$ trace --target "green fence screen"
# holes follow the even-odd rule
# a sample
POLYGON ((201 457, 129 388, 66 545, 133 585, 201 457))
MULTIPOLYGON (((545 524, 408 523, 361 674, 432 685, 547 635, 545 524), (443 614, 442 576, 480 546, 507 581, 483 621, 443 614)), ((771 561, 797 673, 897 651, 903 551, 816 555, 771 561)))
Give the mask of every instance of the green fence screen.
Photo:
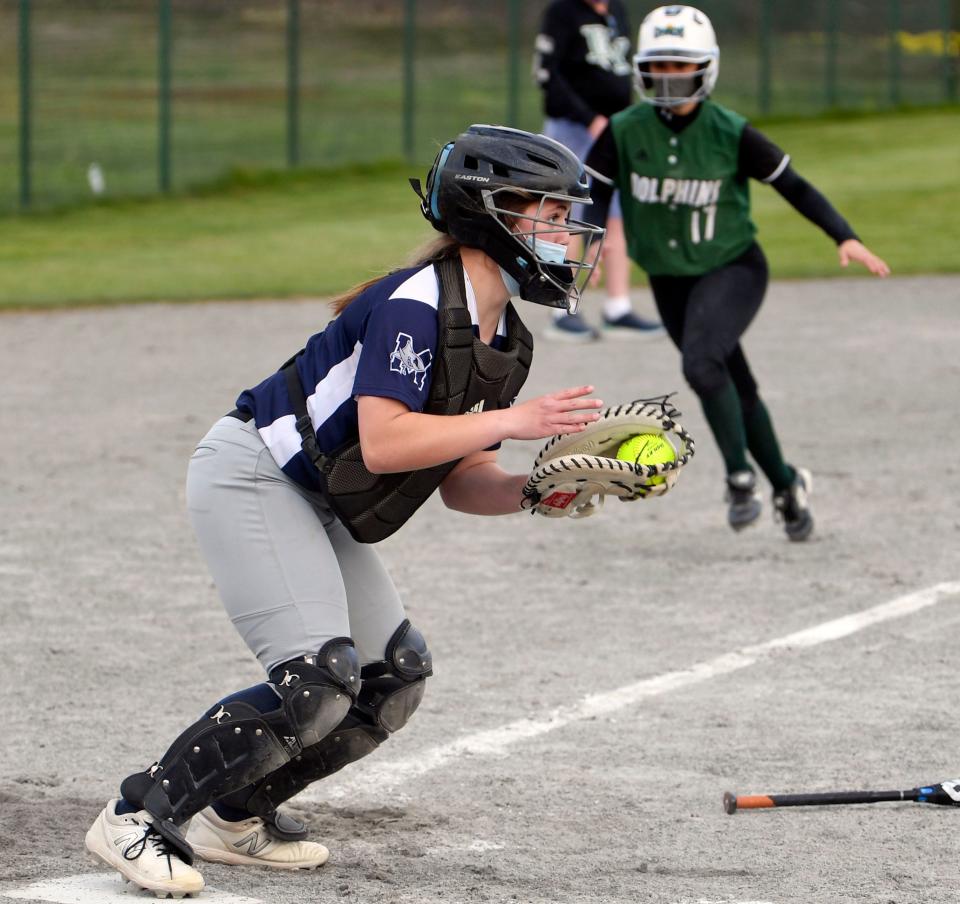
MULTIPOLYGON (((530 77, 533 41, 546 0, 196 0, 0 0, 0 210, 68 204, 98 195, 120 197, 180 189, 208 182, 237 167, 329 166, 401 158, 427 164, 440 144, 470 122, 505 123, 536 130, 541 125, 540 96, 530 77)), ((833 108, 875 110, 896 106, 953 103, 957 100, 960 0, 702 0, 700 7, 713 19, 722 50, 717 99, 749 115, 804 116, 833 108)), ((627 0, 634 35, 642 15, 654 5, 627 0)))

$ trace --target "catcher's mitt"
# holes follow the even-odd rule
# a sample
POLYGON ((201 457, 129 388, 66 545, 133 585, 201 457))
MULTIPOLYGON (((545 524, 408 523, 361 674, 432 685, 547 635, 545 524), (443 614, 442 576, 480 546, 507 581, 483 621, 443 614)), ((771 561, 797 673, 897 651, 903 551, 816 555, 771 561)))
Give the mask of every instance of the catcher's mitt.
POLYGON ((694 441, 684 428, 673 419, 680 414, 669 402, 669 396, 648 399, 642 399, 604 410, 599 419, 578 433, 557 435, 548 441, 536 458, 531 474, 524 487, 521 508, 550 517, 584 517, 594 514, 602 504, 606 495, 614 495, 624 502, 664 494, 675 484, 681 470, 694 455, 694 441), (674 461, 650 465, 621 460, 616 457, 619 446, 630 437, 647 433, 661 434, 677 453, 674 461), (653 477, 663 477, 662 482, 650 483, 653 477))

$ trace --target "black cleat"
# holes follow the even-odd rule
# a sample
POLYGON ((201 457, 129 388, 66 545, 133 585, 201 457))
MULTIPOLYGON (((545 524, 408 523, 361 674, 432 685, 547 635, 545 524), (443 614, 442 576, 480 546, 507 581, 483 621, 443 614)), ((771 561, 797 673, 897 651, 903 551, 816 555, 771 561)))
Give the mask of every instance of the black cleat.
POLYGON ((756 488, 756 474, 750 470, 740 470, 729 475, 726 479, 727 488, 726 499, 729 504, 728 511, 728 523, 732 529, 739 531, 755 522, 761 513, 762 507, 761 498, 756 488))
POLYGON ((773 503, 776 517, 782 521, 786 534, 791 541, 805 541, 813 531, 814 521, 808 502, 808 497, 812 490, 812 475, 807 469, 796 468, 794 480, 790 488, 773 493, 773 503))

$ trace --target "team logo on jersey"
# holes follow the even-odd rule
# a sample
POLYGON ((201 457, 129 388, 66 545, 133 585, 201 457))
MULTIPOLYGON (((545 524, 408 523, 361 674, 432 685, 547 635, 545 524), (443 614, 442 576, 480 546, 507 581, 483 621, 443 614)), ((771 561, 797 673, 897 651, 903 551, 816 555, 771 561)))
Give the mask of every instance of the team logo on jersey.
POLYGON ((629 74, 632 70, 630 63, 627 58, 630 44, 629 39, 623 36, 612 36, 608 25, 594 24, 581 25, 580 32, 588 46, 585 61, 602 69, 621 76, 629 74))
POLYGON ((397 336, 395 348, 389 357, 390 372, 396 372, 403 376, 412 375, 415 386, 419 389, 423 389, 426 376, 432 362, 432 353, 428 348, 419 352, 415 352, 412 336, 401 332, 397 336))
POLYGON ((485 400, 482 399, 470 407, 467 413, 483 413, 485 400))
POLYGON ((631 173, 631 194, 637 201, 645 203, 685 205, 698 208, 718 203, 723 183, 723 179, 709 180, 664 178, 641 176, 636 173, 631 173))

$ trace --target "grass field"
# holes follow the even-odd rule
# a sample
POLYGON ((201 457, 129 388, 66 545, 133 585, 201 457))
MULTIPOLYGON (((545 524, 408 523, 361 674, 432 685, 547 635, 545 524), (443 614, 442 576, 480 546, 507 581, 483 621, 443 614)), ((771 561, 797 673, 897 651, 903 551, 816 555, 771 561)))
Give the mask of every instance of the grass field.
MULTIPOLYGON (((301 0, 299 66, 300 164, 327 167, 404 157, 408 147, 415 161, 466 122, 510 122, 526 129, 539 128, 543 98, 531 77, 531 54, 546 0, 468 2, 464 0, 416 0, 415 4, 366 0, 301 0)), ((95 162, 105 177, 105 193, 114 198, 151 195, 158 187, 160 81, 157 0, 46 0, 30 4, 30 185, 34 210, 89 200, 88 167, 95 162)), ((942 50, 944 0, 916 0, 900 4, 898 42, 893 43, 888 15, 859 0, 809 4, 770 4, 769 45, 763 54, 758 6, 753 0, 702 0, 701 6, 717 25, 724 58, 716 99, 744 113, 810 116, 829 108, 880 110, 906 103, 916 106, 944 102, 951 90, 942 50), (824 33, 828 8, 837 14, 835 42, 824 33)), ((229 167, 281 168, 287 160, 287 3, 283 0, 208 0, 171 3, 169 178, 177 191, 221 177, 229 167)), ((21 81, 18 45, 21 3, 16 0, 0 0, 0 212, 15 211, 19 205, 21 81)), ((627 0, 632 32, 649 5, 627 0)))
MULTIPOLYGON (((424 176, 431 160, 425 158, 417 170, 398 164, 371 165, 342 171, 239 177, 203 192, 166 198, 109 203, 0 219, 0 307, 50 307, 68 304, 125 302, 133 300, 319 296, 329 295, 405 261, 413 249, 432 234, 419 214, 407 177, 424 176)), ((896 274, 956 272, 960 267, 956 252, 957 212, 960 208, 960 161, 955 140, 958 112, 950 109, 873 116, 767 123, 763 129, 792 155, 795 166, 832 200, 874 250, 887 258, 896 274)), ((836 275, 838 270, 832 244, 771 190, 754 185, 754 214, 776 278, 836 275)))

